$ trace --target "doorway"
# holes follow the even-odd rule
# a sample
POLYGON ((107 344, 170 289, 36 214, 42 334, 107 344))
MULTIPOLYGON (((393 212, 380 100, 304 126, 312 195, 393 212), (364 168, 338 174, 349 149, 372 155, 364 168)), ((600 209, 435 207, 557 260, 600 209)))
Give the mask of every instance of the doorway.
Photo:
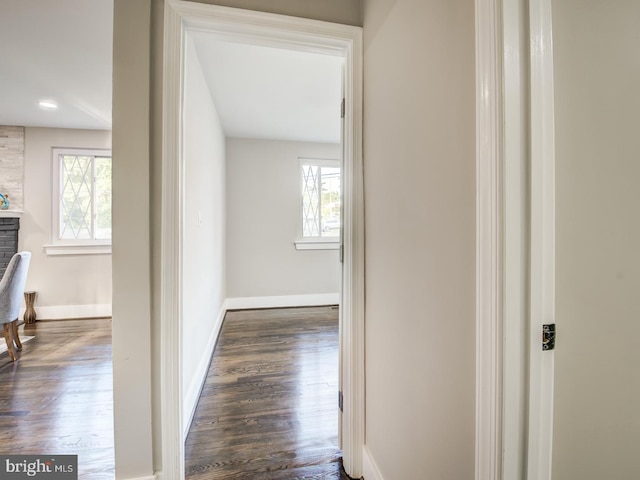
POLYGON ((181 120, 184 96, 184 41, 188 30, 206 31, 223 39, 333 55, 342 55, 344 59, 344 91, 345 105, 343 149, 343 258, 340 338, 341 368, 341 389, 344 399, 341 417, 342 446, 346 471, 352 476, 361 476, 364 435, 364 261, 362 150, 362 41, 360 28, 296 18, 224 8, 201 4, 186 5, 168 2, 166 6, 165 39, 163 181, 163 208, 162 251, 163 265, 161 334, 162 338, 162 443, 163 473, 174 478, 184 478, 184 447, 182 442, 184 427, 181 412, 182 392, 182 317, 183 273, 182 269, 185 195, 183 180, 184 176, 183 135, 181 120))

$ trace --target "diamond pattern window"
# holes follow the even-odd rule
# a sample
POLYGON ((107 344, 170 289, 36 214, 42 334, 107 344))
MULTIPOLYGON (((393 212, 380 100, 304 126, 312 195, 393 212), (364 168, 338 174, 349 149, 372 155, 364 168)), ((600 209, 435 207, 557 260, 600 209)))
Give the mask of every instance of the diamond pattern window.
POLYGON ((58 188, 54 188, 54 226, 54 243, 75 244, 110 244, 111 236, 112 160, 110 150, 54 149, 54 170, 57 174, 56 184, 58 188))
POLYGON ((316 239, 339 240, 341 223, 340 217, 341 213, 341 173, 339 161, 331 160, 324 160, 302 159, 301 164, 302 192, 302 238, 307 239, 316 239))

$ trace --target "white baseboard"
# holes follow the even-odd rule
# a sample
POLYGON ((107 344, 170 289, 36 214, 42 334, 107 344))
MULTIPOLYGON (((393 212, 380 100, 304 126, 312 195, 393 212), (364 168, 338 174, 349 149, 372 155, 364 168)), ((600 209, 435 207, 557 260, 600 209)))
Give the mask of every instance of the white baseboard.
POLYGON ((365 444, 363 447, 363 475, 365 480, 384 480, 383 477, 372 456, 371 453, 365 444))
POLYGON ((214 324, 209 337, 206 348, 199 362, 191 383, 184 397, 183 404, 183 439, 186 440, 193 418, 202 389, 206 380, 210 362, 222 325, 226 311, 225 305, 223 305, 214 324))
MULTIPOLYGON (((37 320, 49 320, 72 319, 86 318, 107 317, 112 317, 112 308, 111 304, 90 304, 86 305, 72 305, 50 306, 35 306, 37 320)), ((22 307, 19 318, 23 318, 25 309, 22 307)))
POLYGON ((227 298, 225 305, 228 310, 243 309, 266 308, 294 307, 301 306, 330 305, 339 304, 339 293, 331 293, 329 294, 289 295, 285 296, 244 297, 227 298))
POLYGON ((156 475, 140 477, 132 477, 125 479, 128 480, 160 480, 162 476, 158 476, 156 473, 156 475))

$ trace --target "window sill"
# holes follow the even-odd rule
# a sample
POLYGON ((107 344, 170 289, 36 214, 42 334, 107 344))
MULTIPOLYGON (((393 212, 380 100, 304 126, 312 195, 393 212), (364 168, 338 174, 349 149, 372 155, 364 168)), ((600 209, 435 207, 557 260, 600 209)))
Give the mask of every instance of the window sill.
POLYGON ((294 242, 296 250, 337 250, 340 248, 340 244, 339 240, 298 240, 294 242))
POLYGON ((112 248, 110 244, 56 244, 52 245, 44 245, 44 250, 47 255, 88 255, 111 254, 112 248))

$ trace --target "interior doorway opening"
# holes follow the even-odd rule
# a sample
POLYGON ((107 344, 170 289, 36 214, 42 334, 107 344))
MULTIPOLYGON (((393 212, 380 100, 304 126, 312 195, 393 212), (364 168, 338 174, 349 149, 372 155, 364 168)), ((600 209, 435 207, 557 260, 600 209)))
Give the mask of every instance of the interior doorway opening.
MULTIPOLYGON (((185 395, 184 429, 187 479, 202 466, 202 428, 214 443, 205 449, 217 466, 245 455, 246 464, 240 471, 251 471, 257 451, 270 448, 264 469, 284 469, 278 459, 292 448, 300 458, 286 465, 287 469, 303 468, 302 452, 308 450, 293 441, 301 431, 326 452, 338 449, 338 309, 331 315, 336 327, 318 336, 304 309, 280 308, 338 304, 340 300, 341 263, 339 258, 341 142, 342 56, 219 40, 209 32, 187 31, 183 122, 185 203, 183 272, 185 276, 182 379, 185 395), (330 405, 321 429, 308 430, 308 421, 286 428, 278 427, 295 398, 305 398, 305 388, 289 389, 287 385, 310 382, 308 369, 299 370, 292 381, 293 370, 283 370, 270 352, 275 331, 280 344, 279 355, 292 369, 298 362, 303 368, 321 357, 327 388, 322 388, 326 401, 319 406, 330 405), (234 375, 236 381, 219 383, 227 372, 225 346, 239 323, 247 327, 235 343, 233 355, 254 359, 234 375), (202 305, 207 310, 223 310, 215 345, 202 347, 211 327, 210 319, 202 315, 202 305), (281 415, 275 415, 263 388, 248 388, 256 383, 280 391, 281 415), (274 418, 272 434, 291 441, 291 445, 274 444, 269 435, 247 435, 274 418), (243 404, 226 403, 227 394, 236 395, 235 384, 246 398, 252 398, 250 410, 243 404), (301 335, 311 343, 325 339, 325 352, 310 351, 301 335), (214 353, 208 372, 199 371, 198 364, 203 356, 208 358, 211 347, 214 353), (254 418, 255 424, 237 423, 234 412, 240 411, 243 419, 254 418), (215 431, 209 420, 213 414, 224 427, 215 431), (203 299, 209 290, 219 297, 218 302, 203 299), (216 447, 222 442, 236 445, 232 450, 216 447), (300 312, 299 326, 295 325, 296 312, 300 312), (324 337, 336 333, 335 342, 324 337), (233 436, 241 430, 241 439, 233 436)), ((293 407, 297 418, 305 419, 304 408, 293 407)), ((320 314, 319 319, 331 323, 320 314)))
POLYGON ((345 102, 343 128, 343 186, 342 273, 340 341, 341 367, 340 387, 344 398, 340 429, 345 468, 351 476, 361 476, 364 435, 364 288, 362 143, 362 41, 360 28, 296 18, 205 5, 168 2, 165 12, 165 43, 163 161, 163 206, 162 255, 163 265, 161 334, 162 340, 162 452, 163 474, 184 479, 184 445, 182 440, 186 425, 183 402, 192 392, 185 388, 183 364, 189 361, 189 352, 183 345, 185 312, 184 295, 187 278, 184 271, 186 223, 194 212, 185 209, 188 193, 184 182, 188 167, 185 163, 185 138, 187 131, 183 126, 186 78, 185 73, 186 40, 189 32, 206 32, 222 40, 234 43, 259 45, 342 57, 344 61, 343 85, 345 102))

